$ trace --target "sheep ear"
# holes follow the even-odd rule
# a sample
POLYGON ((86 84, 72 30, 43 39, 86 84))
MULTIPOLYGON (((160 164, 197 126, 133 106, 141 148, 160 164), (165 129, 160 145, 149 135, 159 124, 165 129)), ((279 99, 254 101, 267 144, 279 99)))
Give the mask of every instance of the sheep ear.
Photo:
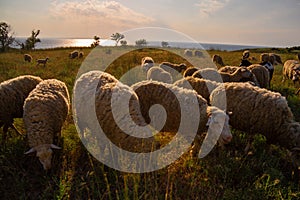
POLYGON ((59 147, 53 144, 51 144, 50 147, 54 149, 61 149, 61 147, 59 147))
POLYGON ((31 148, 31 149, 24 153, 24 154, 28 154, 32 153, 36 151, 34 148, 31 148))

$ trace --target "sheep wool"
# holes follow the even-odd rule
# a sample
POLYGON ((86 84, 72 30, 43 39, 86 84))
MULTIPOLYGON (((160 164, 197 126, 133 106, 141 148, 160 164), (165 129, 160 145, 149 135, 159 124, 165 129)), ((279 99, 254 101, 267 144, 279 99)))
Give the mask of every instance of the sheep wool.
POLYGON ((218 104, 221 109, 225 109, 226 105, 228 111, 233 113, 230 116, 230 124, 233 128, 247 132, 251 134, 260 133, 265 136, 268 142, 276 144, 277 143, 288 149, 292 149, 296 147, 300 147, 300 124, 294 121, 292 113, 285 98, 278 93, 254 86, 248 83, 224 83, 224 85, 215 89, 210 96, 210 101, 212 105, 218 104), (227 104, 220 98, 224 98, 224 94, 226 94, 227 104))
POLYGON ((59 147, 54 144, 54 140, 59 138, 61 130, 63 124, 66 119, 69 109, 70 100, 68 91, 65 83, 55 79, 49 79, 41 82, 37 85, 35 89, 31 91, 29 95, 26 99, 24 105, 24 113, 23 118, 28 140, 29 146, 31 149, 26 153, 31 153, 36 151, 37 156, 42 164, 45 170, 51 169, 51 164, 52 152, 51 148, 55 148, 59 149, 59 147))
POLYGON ((148 70, 147 75, 147 80, 152 80, 168 83, 173 83, 173 79, 171 74, 163 69, 159 67, 152 67, 148 70))
POLYGON ((0 84, 0 122, 1 128, 4 124, 3 132, 3 136, 5 139, 8 127, 12 127, 16 130, 13 124, 13 118, 21 118, 23 115, 23 105, 25 100, 29 94, 36 86, 36 85, 42 81, 40 77, 29 75, 25 75, 10 79, 5 81, 0 84))
POLYGON ((249 69, 255 76, 258 82, 260 87, 263 88, 268 88, 269 86, 270 79, 268 70, 263 66, 259 64, 253 64, 247 67, 247 69, 249 69))
POLYGON ((284 82, 286 78, 292 80, 295 85, 296 81, 300 82, 300 65, 299 61, 295 60, 287 60, 284 64, 282 74, 283 72, 283 80, 284 82))

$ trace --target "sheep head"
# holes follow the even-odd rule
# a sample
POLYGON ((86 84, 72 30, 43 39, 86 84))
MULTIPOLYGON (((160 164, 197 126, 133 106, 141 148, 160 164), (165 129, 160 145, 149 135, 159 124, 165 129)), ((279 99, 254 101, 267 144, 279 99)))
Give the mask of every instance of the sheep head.
POLYGON ((218 133, 221 129, 221 134, 218 140, 218 143, 221 145, 226 144, 230 142, 232 138, 232 136, 229 125, 229 116, 223 111, 215 107, 211 106, 209 109, 210 114, 209 115, 208 120, 206 125, 209 126, 209 131, 211 131, 213 133, 218 133))
POLYGON ((40 159, 39 160, 43 166, 44 170, 49 170, 51 167, 52 154, 53 152, 51 148, 56 149, 61 149, 61 148, 53 144, 44 144, 32 148, 24 154, 28 154, 31 153, 36 152, 36 156, 40 159))

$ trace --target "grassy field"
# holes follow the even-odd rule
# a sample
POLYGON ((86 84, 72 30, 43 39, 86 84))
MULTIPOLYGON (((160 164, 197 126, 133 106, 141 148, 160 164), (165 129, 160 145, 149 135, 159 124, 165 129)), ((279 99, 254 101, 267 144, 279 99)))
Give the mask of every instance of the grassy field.
MULTIPOLYGON (((88 153, 78 137, 71 113, 70 112, 62 131, 62 140, 59 145, 63 147, 62 150, 55 150, 53 161, 53 168, 48 172, 43 171, 42 166, 34 155, 23 155, 28 148, 26 138, 18 135, 13 131, 9 129, 9 137, 5 145, 0 146, 0 191, 1 199, 300 199, 300 181, 299 170, 293 167, 292 161, 287 151, 275 145, 269 145, 263 136, 256 135, 253 142, 253 146, 247 154, 243 152, 248 140, 247 134, 236 130, 232 130, 234 137, 232 142, 223 150, 216 148, 204 159, 192 159, 188 154, 184 155, 174 163, 169 166, 155 172, 140 174, 130 174, 117 171, 106 166, 95 159, 88 153)), ((90 48, 81 49, 86 56, 82 59, 68 59, 68 53, 75 49, 68 48, 39 50, 29 52, 35 59, 49 57, 51 61, 45 66, 36 66, 36 62, 28 63, 23 60, 23 52, 17 50, 0 54, 0 82, 20 75, 27 74, 37 75, 44 79, 55 78, 65 82, 71 95, 76 76, 84 59, 91 52, 90 48)), ((173 53, 163 50, 144 49, 121 55, 119 48, 105 47, 98 49, 105 57, 120 57, 110 64, 107 70, 118 78, 129 69, 139 65, 142 57, 151 55, 157 63, 167 61, 179 63, 184 62, 190 65, 198 61, 193 60, 189 63, 184 59, 173 53), (107 53, 110 48, 111 54, 107 53)), ((282 66, 277 64, 270 89, 281 93, 286 96, 297 121, 300 121, 300 97, 294 94, 296 90, 291 81, 282 82, 282 66)), ((231 52, 211 50, 207 53, 222 55, 225 65, 239 65, 242 51, 231 52)), ((283 61, 295 58, 295 52, 289 52, 284 49, 257 49, 250 52, 258 59, 261 52, 275 52, 280 54, 283 61)), ((21 119, 17 119, 15 123, 20 132, 26 133, 21 119)), ((95 61, 89 69, 96 69, 97 64, 101 59, 94 57, 95 61)), ((178 54, 183 50, 175 49, 178 54)))

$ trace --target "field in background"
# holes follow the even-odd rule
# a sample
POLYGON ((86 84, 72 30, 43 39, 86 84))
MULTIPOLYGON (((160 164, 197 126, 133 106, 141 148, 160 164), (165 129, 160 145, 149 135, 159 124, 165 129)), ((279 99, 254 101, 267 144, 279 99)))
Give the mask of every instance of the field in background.
MULTIPOLYGON (((25 137, 18 136, 14 131, 9 130, 10 136, 6 144, 0 146, 0 193, 3 199, 259 199, 300 199, 300 193, 299 186, 300 182, 299 170, 293 168, 292 161, 287 151, 276 146, 267 144, 264 137, 257 135, 254 139, 253 146, 247 154, 243 153, 247 143, 247 134, 233 130, 234 137, 232 142, 223 150, 216 148, 204 159, 191 159, 188 154, 184 156, 170 166, 155 172, 142 174, 127 174, 108 168, 96 160, 86 151, 79 138, 70 113, 62 131, 62 140, 59 145, 63 147, 62 150, 55 150, 54 163, 53 169, 49 173, 44 172, 37 158, 33 155, 23 155, 28 148, 25 137)), ((69 59, 68 54, 76 48, 63 48, 59 49, 39 50, 30 52, 34 59, 33 63, 23 62, 23 52, 15 51, 0 54, 0 82, 20 75, 27 74, 37 75, 44 79, 55 78, 65 82, 71 95, 75 79, 81 64, 86 56, 90 53, 91 48, 82 48, 85 55, 83 59, 69 59), (49 57, 50 61, 45 67, 36 65, 35 59, 49 57)), ((109 66, 108 71, 118 78, 129 69, 138 66, 142 57, 151 55, 157 63, 164 61, 179 63, 187 61, 172 53, 162 50, 145 49, 132 52, 118 59, 109 66)), ((300 97, 294 94, 296 90, 290 80, 282 83, 281 66, 277 64, 271 86, 271 90, 277 91, 286 96, 297 121, 300 121, 300 97)), ((225 65, 238 65, 243 51, 233 52, 210 50, 209 55, 217 54, 222 55, 225 65)), ((272 52, 279 53, 284 61, 288 59, 295 59, 295 52, 288 52, 283 49, 256 49, 250 54, 258 59, 261 52, 272 52)), ((112 47, 104 47, 99 49, 104 55, 114 57, 120 49, 112 47)), ((16 119, 16 126, 21 132, 25 133, 21 119, 16 119)), ((178 53, 183 50, 177 48, 178 53)))

